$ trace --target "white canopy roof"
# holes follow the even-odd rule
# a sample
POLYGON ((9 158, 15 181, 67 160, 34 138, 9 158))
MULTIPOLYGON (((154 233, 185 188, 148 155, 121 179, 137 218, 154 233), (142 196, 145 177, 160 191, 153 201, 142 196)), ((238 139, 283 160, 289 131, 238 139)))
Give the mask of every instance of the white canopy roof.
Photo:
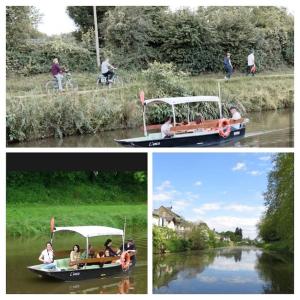
POLYGON ((149 99, 144 101, 144 104, 147 105, 154 102, 161 102, 166 103, 170 105, 182 104, 186 103, 199 102, 219 102, 220 100, 218 96, 189 96, 187 97, 177 97, 165 98, 149 99))
POLYGON ((56 227, 54 231, 54 232, 63 231, 69 231, 78 233, 83 236, 86 237, 92 237, 110 235, 123 235, 123 230, 109 227, 101 226, 72 226, 70 227, 56 227))

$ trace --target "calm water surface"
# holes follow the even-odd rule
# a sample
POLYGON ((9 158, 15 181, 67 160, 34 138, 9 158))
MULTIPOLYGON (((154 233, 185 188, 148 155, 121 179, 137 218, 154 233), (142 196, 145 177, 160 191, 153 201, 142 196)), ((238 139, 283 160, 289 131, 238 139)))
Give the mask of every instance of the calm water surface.
MULTIPOLYGON (((46 241, 44 237, 24 240, 20 239, 7 239, 6 274, 6 285, 7 293, 31 293, 35 294, 44 293, 67 293, 118 294, 122 293, 139 294, 143 294, 147 293, 147 232, 141 232, 139 233, 134 233, 130 235, 135 241, 138 251, 136 266, 127 274, 122 274, 110 277, 73 282, 67 282, 53 281, 42 278, 28 270, 27 266, 38 264, 38 257, 46 241)), ((54 245, 55 250, 65 250, 70 249, 73 245, 78 243, 83 249, 85 245, 85 239, 79 235, 65 234, 61 234, 57 233, 55 238, 54 245)), ((101 238, 93 238, 90 240, 96 249, 103 248, 105 239, 101 238)), ((121 243, 121 239, 117 237, 113 237, 113 246, 118 248, 121 243)))
POLYGON ((293 293, 293 262, 291 257, 287 257, 274 253, 268 253, 256 248, 238 248, 225 248, 206 251, 194 251, 189 253, 169 254, 161 256, 157 255, 154 258, 154 263, 153 272, 154 276, 153 283, 153 292, 162 294, 165 293, 185 293, 189 294, 202 293, 208 294, 231 293, 236 294, 243 293, 293 293))
MULTIPOLYGON (((221 147, 293 147, 294 140, 293 121, 293 110, 281 110, 279 111, 272 111, 257 113, 252 113, 244 116, 250 119, 250 123, 247 124, 246 137, 239 141, 234 143, 227 143, 221 147)), ((13 144, 9 145, 9 147, 121 147, 113 139, 122 139, 136 137, 143 135, 143 132, 139 129, 128 129, 126 130, 122 130, 108 131, 92 135, 75 136, 67 137, 62 140, 54 138, 50 138, 42 140, 13 144)))

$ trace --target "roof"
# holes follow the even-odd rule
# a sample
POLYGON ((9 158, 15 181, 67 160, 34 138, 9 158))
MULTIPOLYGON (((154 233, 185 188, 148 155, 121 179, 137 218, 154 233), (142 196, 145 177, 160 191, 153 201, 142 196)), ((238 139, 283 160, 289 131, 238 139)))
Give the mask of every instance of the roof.
POLYGON ((144 105, 147 105, 151 103, 158 103, 160 102, 165 103, 171 105, 182 104, 186 103, 199 102, 219 102, 220 100, 218 96, 190 96, 186 97, 175 97, 165 98, 149 99, 144 101, 144 105))
POLYGON ((101 226, 71 226, 69 227, 56 227, 54 231, 54 232, 63 231, 69 231, 78 233, 83 236, 86 237, 92 237, 110 235, 123 235, 123 230, 109 227, 101 226))

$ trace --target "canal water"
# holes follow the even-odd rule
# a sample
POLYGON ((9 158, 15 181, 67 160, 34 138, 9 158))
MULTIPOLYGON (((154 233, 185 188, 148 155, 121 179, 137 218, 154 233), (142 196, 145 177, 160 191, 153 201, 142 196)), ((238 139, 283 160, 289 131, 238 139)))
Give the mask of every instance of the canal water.
MULTIPOLYGON (((45 247, 46 238, 42 237, 31 239, 7 239, 6 264, 6 292, 10 294, 28 294, 78 294, 118 294, 122 293, 135 294, 147 294, 147 232, 139 232, 137 233, 130 233, 130 237, 134 239, 137 249, 137 262, 134 268, 128 273, 121 273, 115 276, 74 282, 68 282, 54 281, 40 277, 27 269, 27 266, 39 264, 38 258, 41 252, 45 247)), ((56 251, 71 249, 74 244, 79 244, 83 250, 85 247, 85 239, 79 235, 75 235, 64 233, 57 233, 53 245, 56 251)), ((93 238, 89 240, 96 249, 102 249, 105 239, 101 238, 93 238)), ((112 237, 113 243, 113 247, 118 248, 121 243, 121 238, 117 237, 112 237)))
MULTIPOLYGON (((222 147, 293 147, 294 139, 294 135, 293 110, 279 110, 277 111, 272 111, 253 113, 248 113, 245 117, 249 118, 250 121, 247 126, 245 138, 235 143, 231 143, 223 144, 222 147)), ((113 139, 123 139, 142 136, 143 132, 139 129, 128 129, 126 130, 118 130, 102 132, 97 134, 66 137, 65 139, 50 138, 22 143, 10 144, 9 147, 121 147, 113 139)))
POLYGON ((233 248, 223 248, 204 251, 194 251, 186 253, 155 255, 153 262, 153 293, 161 294, 168 293, 197 294, 195 293, 212 294, 262 294, 281 293, 286 294, 293 293, 294 287, 294 273, 292 257, 272 252, 265 252, 260 249, 252 247, 237 247, 233 248))

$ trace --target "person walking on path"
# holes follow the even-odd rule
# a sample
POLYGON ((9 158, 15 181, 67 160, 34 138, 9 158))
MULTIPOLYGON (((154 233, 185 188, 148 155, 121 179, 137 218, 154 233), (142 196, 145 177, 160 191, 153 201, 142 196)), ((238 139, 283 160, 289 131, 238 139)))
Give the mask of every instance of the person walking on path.
POLYGON ((223 79, 228 80, 230 79, 233 72, 233 68, 230 57, 232 55, 228 52, 227 52, 225 57, 224 58, 224 66, 226 74, 225 78, 223 79))
POLYGON ((250 54, 248 55, 247 62, 247 76, 251 74, 252 74, 253 77, 255 74, 256 68, 255 63, 254 50, 251 50, 250 54))

